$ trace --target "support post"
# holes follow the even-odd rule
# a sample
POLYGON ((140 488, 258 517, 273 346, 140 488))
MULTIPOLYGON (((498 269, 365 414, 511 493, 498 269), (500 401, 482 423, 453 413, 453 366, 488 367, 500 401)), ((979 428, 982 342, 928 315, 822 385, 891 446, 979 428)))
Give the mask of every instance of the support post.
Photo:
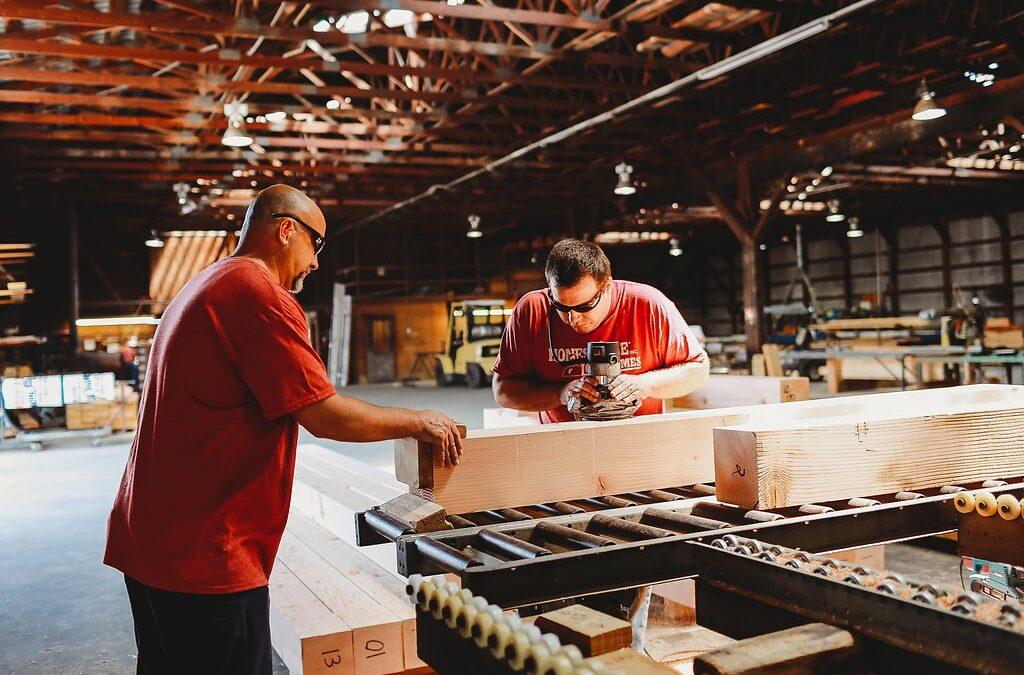
POLYGON ((72 209, 68 214, 70 242, 70 302, 69 337, 72 354, 76 354, 80 352, 77 321, 80 317, 80 295, 79 262, 78 213, 72 209))
POLYGON ((1013 267, 1011 241, 1011 234, 1007 214, 1002 212, 992 214, 1000 230, 1000 242, 1002 277, 1002 284, 1004 292, 1004 308, 1007 316, 1012 323, 1014 321, 1015 305, 1013 277, 1013 267))
POLYGON ((950 240, 948 223, 944 220, 940 220, 932 224, 939 237, 941 244, 941 266, 944 304, 948 308, 952 307, 954 303, 952 285, 950 240))
POLYGON ((743 320, 748 356, 760 352, 763 340, 763 310, 762 291, 758 269, 760 264, 758 245, 752 238, 748 237, 740 243, 740 259, 743 284, 743 320))
POLYGON ((900 306, 899 261, 900 246, 899 245, 899 229, 890 230, 882 229, 880 231, 886 243, 888 250, 889 284, 890 311, 895 315, 899 315, 901 311, 900 306))
POLYGON ((851 248, 849 238, 844 235, 836 238, 837 244, 841 252, 843 273, 843 287, 845 308, 849 311, 853 309, 853 291, 851 261, 851 248))

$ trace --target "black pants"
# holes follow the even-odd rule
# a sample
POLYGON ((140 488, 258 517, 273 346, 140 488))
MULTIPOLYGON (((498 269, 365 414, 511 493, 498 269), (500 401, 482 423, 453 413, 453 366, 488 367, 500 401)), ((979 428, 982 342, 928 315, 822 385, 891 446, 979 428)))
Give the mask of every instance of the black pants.
POLYGON ((177 675, 184 673, 219 675, 270 675, 272 671, 272 657, 269 616, 269 596, 267 587, 229 594, 193 594, 165 591, 146 586, 125 575, 125 580, 133 615, 138 655, 137 674, 142 675, 177 675))

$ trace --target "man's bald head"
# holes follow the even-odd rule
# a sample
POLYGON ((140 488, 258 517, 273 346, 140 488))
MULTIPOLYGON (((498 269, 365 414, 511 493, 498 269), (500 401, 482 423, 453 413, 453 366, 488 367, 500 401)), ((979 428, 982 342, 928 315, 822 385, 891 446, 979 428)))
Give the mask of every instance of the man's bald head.
POLYGON ((274 214, 294 216, 315 229, 323 236, 326 232, 325 219, 320 209, 309 197, 299 190, 285 184, 277 184, 262 190, 252 201, 247 211, 242 230, 242 239, 245 239, 250 228, 263 229, 274 224, 274 214))
POLYGON ((265 189, 256 196, 248 208, 241 232, 239 243, 234 255, 245 256, 262 260, 278 277, 283 286, 296 293, 301 290, 303 279, 318 267, 318 241, 326 238, 326 223, 320 208, 304 193, 287 185, 279 184, 265 189))

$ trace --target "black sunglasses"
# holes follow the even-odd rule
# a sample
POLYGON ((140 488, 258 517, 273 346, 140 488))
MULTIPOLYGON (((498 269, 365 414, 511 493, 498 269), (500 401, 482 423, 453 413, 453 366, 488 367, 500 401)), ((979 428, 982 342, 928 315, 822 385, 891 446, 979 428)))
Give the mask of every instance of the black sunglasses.
POLYGON ((597 294, 588 302, 572 306, 565 305, 558 302, 554 299, 552 291, 549 288, 547 292, 550 301, 553 307, 558 310, 565 313, 573 312, 580 314, 589 312, 596 308, 600 302, 603 294, 604 289, 599 290, 597 294))
POLYGON ((288 218, 295 221, 306 229, 309 233, 311 237, 315 254, 319 256, 326 243, 326 238, 313 228, 298 218, 290 214, 282 213, 274 213, 271 218, 288 218))

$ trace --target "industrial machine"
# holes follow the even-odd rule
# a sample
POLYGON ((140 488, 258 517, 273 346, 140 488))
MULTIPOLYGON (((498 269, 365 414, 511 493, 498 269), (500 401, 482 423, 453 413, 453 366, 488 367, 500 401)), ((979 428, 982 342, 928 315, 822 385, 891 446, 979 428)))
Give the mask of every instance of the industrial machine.
POLYGON ((464 381, 469 387, 476 388, 489 384, 493 366, 499 350, 501 335, 511 310, 506 308, 503 300, 465 300, 449 303, 448 326, 444 351, 436 357, 434 366, 435 376, 438 386, 446 386, 455 381, 464 381))
MULTIPOLYGON (((376 508, 357 514, 357 538, 360 546, 395 541, 400 572, 406 575, 451 573, 460 577, 462 587, 503 609, 517 608, 522 616, 586 596, 684 578, 695 578, 697 623, 739 641, 821 621, 850 633, 858 646, 854 658, 869 672, 1018 672, 1024 655, 1024 614, 1018 602, 991 594, 907 579, 898 574, 838 563, 827 556, 830 552, 959 531, 961 554, 1018 563, 1024 549, 1024 539, 1015 533, 1024 523, 984 504, 1021 504, 1024 479, 1012 477, 766 510, 749 510, 716 501, 713 485, 701 484, 447 516, 448 530, 422 533, 376 508), (972 495, 993 495, 978 508, 972 495)), ((441 643, 444 624, 422 624, 428 617, 417 614, 421 655, 440 672, 480 672, 480 653, 473 640, 456 637, 441 643)))

